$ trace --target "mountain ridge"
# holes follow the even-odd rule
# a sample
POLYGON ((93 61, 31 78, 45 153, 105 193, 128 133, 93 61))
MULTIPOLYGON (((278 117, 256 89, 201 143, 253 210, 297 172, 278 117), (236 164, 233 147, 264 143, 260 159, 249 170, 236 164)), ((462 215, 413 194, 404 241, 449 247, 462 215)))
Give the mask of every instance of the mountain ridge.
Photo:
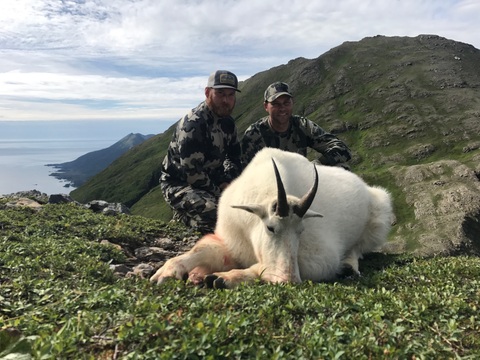
POLYGON ((55 164, 49 164, 45 165, 54 168, 57 170, 49 175, 61 180, 69 181, 66 186, 71 186, 78 187, 85 183, 88 179, 97 174, 109 166, 115 160, 120 156, 135 146, 154 136, 153 134, 144 135, 139 133, 130 133, 110 146, 106 148, 90 152, 83 155, 72 161, 55 164))

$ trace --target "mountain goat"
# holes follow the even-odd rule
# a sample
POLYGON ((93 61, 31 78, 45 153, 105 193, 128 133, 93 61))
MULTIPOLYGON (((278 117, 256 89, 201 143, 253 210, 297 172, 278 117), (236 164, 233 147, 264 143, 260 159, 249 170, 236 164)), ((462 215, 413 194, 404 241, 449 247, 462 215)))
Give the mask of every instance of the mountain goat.
POLYGON ((269 282, 300 282, 304 280, 323 281, 334 279, 345 267, 359 273, 358 260, 365 253, 380 247, 385 242, 390 229, 392 206, 389 192, 379 187, 370 187, 360 177, 342 168, 314 165, 301 155, 272 148, 264 148, 255 157, 238 178, 226 188, 219 201, 218 218, 214 234, 205 235, 189 252, 169 260, 151 277, 151 281, 161 283, 167 278, 188 279, 195 283, 205 282, 208 287, 219 288, 229 288, 258 279, 269 282))

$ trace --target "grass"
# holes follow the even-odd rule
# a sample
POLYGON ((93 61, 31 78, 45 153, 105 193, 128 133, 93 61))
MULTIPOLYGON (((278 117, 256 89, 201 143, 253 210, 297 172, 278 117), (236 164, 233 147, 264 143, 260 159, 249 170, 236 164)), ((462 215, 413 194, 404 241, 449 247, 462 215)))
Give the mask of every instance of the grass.
POLYGON ((480 352, 480 322, 478 318, 478 299, 480 295, 480 260, 475 257, 442 257, 426 259, 378 254, 372 254, 361 262, 362 277, 344 279, 331 283, 311 283, 276 285, 258 283, 226 291, 213 291, 172 280, 160 287, 140 278, 115 278, 107 264, 125 261, 124 255, 114 247, 99 244, 104 239, 127 246, 149 245, 155 238, 167 236, 180 240, 184 231, 158 221, 135 216, 106 217, 74 205, 47 205, 39 212, 28 209, 0 209, 0 358, 69 359, 256 359, 379 359, 479 358, 480 352))
POLYGON ((170 207, 165 200, 162 192, 160 186, 156 186, 156 187, 152 189, 148 195, 143 197, 136 203, 131 207, 131 211, 133 215, 138 215, 167 222, 172 218, 173 213, 170 207))

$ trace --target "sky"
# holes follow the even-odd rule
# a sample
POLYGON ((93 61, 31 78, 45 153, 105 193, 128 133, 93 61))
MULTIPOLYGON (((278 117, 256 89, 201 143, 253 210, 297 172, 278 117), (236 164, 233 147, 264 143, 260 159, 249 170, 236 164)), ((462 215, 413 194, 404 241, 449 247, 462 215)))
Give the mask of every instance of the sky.
POLYGON ((480 48, 480 33, 477 28, 480 17, 480 0, 190 0, 0 0, 0 121, 85 120, 156 120, 172 123, 204 99, 204 89, 209 74, 218 68, 233 71, 242 80, 298 57, 313 59, 346 41, 357 41, 374 35, 397 36, 416 36, 422 34, 434 34, 480 48))

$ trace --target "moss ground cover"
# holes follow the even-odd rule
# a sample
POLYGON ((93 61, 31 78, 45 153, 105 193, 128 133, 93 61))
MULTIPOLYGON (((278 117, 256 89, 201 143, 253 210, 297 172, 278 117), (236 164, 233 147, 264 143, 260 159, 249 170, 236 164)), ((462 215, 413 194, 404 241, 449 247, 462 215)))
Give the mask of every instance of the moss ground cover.
POLYGON ((121 262, 125 257, 119 250, 99 243, 103 239, 115 240, 119 243, 146 243, 159 236, 175 236, 175 228, 158 221, 134 216, 107 217, 73 205, 47 205, 39 212, 28 209, 0 209, 0 359, 10 356, 40 359, 223 359, 314 359, 319 358, 338 359, 384 359, 478 358, 480 354, 480 321, 478 317, 478 300, 480 296, 480 259, 466 256, 423 259, 392 255, 372 254, 361 263, 362 277, 342 279, 332 283, 304 283, 297 285, 273 285, 259 283, 226 291, 212 291, 173 280, 160 287, 140 278, 115 278, 108 266, 108 262, 121 262))

